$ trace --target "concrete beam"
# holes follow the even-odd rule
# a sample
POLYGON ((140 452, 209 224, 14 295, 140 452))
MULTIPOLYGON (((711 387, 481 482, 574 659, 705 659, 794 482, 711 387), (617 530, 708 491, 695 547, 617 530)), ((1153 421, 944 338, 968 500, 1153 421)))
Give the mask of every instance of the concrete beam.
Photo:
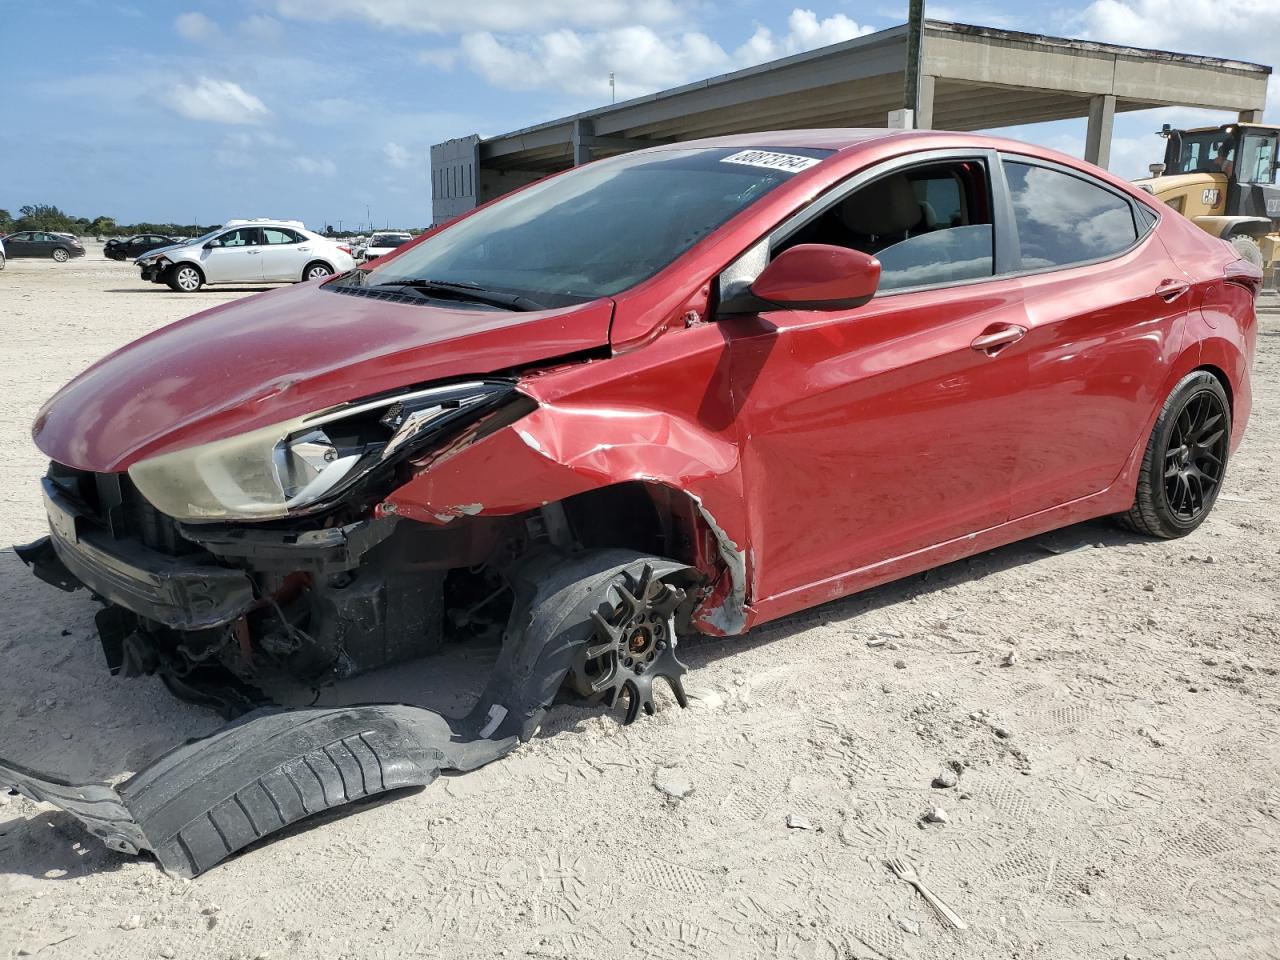
POLYGON ((1243 110, 1238 113, 1238 123, 1248 123, 1261 124, 1263 121, 1263 115, 1264 111, 1261 109, 1243 110))
POLYGON ((1085 160, 1104 168, 1109 165, 1116 100, 1114 94, 1091 97, 1086 137, 1085 160))

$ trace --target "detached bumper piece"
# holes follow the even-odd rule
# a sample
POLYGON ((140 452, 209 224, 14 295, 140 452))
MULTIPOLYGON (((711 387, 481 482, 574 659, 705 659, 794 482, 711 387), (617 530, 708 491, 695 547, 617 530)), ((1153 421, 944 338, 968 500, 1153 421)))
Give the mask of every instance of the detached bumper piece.
POLYGON ((514 749, 519 739, 461 741, 445 718, 429 710, 405 705, 375 705, 343 708, 286 711, 250 716, 209 736, 173 750, 116 788, 103 784, 77 785, 0 760, 0 783, 36 801, 52 803, 76 817, 111 849, 132 855, 149 850, 169 875, 192 878, 264 837, 315 814, 398 789, 429 784, 444 770, 469 771, 514 749))

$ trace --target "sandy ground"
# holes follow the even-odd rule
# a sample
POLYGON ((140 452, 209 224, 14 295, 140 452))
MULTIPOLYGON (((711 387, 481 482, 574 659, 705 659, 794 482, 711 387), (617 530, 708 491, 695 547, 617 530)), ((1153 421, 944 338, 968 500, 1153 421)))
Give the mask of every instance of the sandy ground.
MULTIPOLYGON (((1153 543, 1094 522, 983 555, 771 625, 742 640, 686 644, 695 703, 625 728, 603 712, 557 707, 541 737, 500 763, 266 844, 190 883, 168 879, 151 863, 107 852, 56 809, 0 795, 0 956, 241 958, 544 957, 607 958, 1280 958, 1280 634, 1277 627, 1280 539, 1280 314, 1263 321, 1253 420, 1212 519, 1189 540, 1153 543), (882 862, 904 855, 970 928, 953 932, 882 862), (956 787, 930 786, 953 761, 961 769, 956 787), (654 786, 681 783, 692 792, 675 801, 654 786), (920 822, 936 806, 948 822, 920 822)), ((77 777, 116 777, 219 723, 210 713, 173 701, 157 681, 110 679, 92 634, 92 602, 38 584, 6 549, 0 556, 0 754, 77 777)), ((13 260, 0 281, 0 542, 23 542, 44 532, 36 481, 44 466, 27 433, 40 401, 97 356, 156 326, 248 291, 221 289, 183 297, 139 282, 131 266, 102 261, 97 253, 69 265, 13 260)))

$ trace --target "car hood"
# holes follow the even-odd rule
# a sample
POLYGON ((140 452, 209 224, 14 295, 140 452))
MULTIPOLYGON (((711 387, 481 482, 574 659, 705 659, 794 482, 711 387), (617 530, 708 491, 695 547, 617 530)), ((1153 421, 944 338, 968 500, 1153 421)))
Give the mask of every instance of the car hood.
POLYGON ((207 310, 154 332, 105 357, 60 390, 39 412, 32 433, 37 446, 54 461, 89 472, 118 472, 147 457, 208 442, 390 390, 431 381, 505 371, 608 345, 613 303, 609 298, 561 309, 525 312, 394 302, 338 293, 317 282, 279 289, 207 310))
MULTIPOLYGON (((139 260, 154 257, 175 250, 191 247, 198 247, 199 245, 189 241, 176 243, 151 249, 137 259, 139 260)), ((120 241, 124 243, 128 241, 120 241)))

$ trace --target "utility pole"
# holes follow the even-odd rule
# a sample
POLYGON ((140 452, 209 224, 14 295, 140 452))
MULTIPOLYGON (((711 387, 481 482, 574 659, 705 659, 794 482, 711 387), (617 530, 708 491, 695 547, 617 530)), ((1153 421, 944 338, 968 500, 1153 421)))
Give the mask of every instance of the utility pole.
POLYGON ((609 84, 611 91, 611 103, 616 103, 616 94, 615 73, 611 71, 609 74, 609 84))
POLYGON ((907 28, 907 41, 906 62, 904 66, 905 81, 902 108, 910 111, 911 122, 906 126, 915 127, 914 119, 919 115, 919 97, 925 0, 909 0, 909 14, 907 28))

